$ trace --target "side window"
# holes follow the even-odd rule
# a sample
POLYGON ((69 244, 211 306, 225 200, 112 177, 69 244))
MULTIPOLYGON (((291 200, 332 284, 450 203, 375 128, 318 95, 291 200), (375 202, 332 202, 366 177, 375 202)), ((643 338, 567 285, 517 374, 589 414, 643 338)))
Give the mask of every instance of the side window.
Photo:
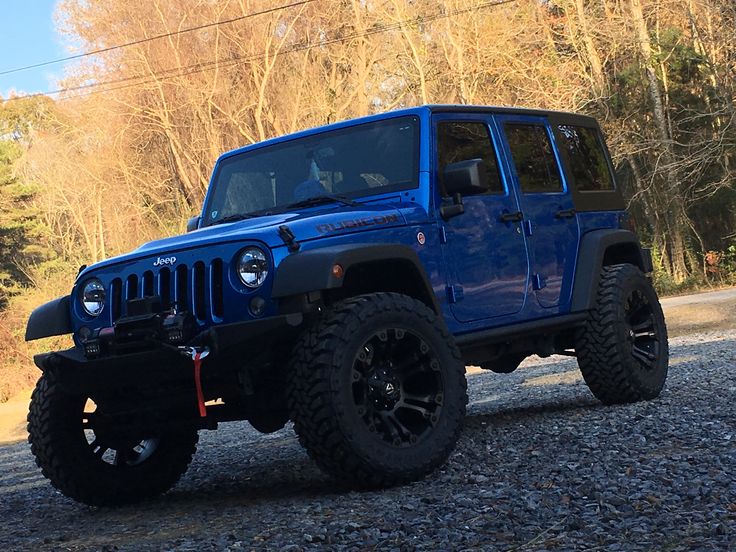
POLYGON ((569 161, 575 187, 579 191, 585 192, 594 191, 614 191, 614 184, 601 140, 598 132, 592 128, 564 125, 560 125, 558 129, 561 137, 561 147, 565 148, 569 161))
POLYGON ((549 137, 544 126, 538 125, 507 123, 504 127, 511 154, 520 183, 522 193, 551 193, 563 191, 560 174, 549 137))
POLYGON ((443 181, 444 169, 448 164, 475 159, 481 159, 484 163, 490 186, 489 193, 504 193, 504 188, 499 173, 495 149, 487 125, 480 122, 439 122, 437 132, 438 177, 442 196, 446 195, 443 181))

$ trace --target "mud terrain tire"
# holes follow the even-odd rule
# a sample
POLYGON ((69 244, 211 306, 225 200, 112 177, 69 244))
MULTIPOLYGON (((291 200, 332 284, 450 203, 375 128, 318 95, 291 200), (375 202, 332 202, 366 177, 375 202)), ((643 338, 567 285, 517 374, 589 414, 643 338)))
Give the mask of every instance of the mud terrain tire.
POLYGON ((650 282, 638 268, 628 263, 603 267, 599 283, 596 307, 592 310, 584 326, 576 335, 576 350, 579 366, 585 381, 595 396, 605 404, 629 403, 657 398, 663 388, 668 373, 668 345, 665 321, 657 295, 650 282))
POLYGON ((445 462, 455 445, 462 427, 467 401, 464 367, 459 350, 443 322, 425 304, 406 296, 393 293, 375 293, 346 299, 329 308, 302 336, 296 345, 288 377, 287 394, 292 417, 300 442, 323 471, 351 485, 362 487, 383 487, 415 480, 423 477, 445 462))
POLYGON ((94 506, 111 506, 135 503, 162 493, 173 487, 186 470, 196 449, 198 435, 196 429, 181 429, 139 440, 145 445, 136 449, 131 446, 114 450, 100 441, 90 443, 85 433, 84 412, 88 397, 67 392, 59 373, 49 369, 39 380, 32 395, 28 420, 29 442, 38 466, 56 488, 70 498, 94 506))

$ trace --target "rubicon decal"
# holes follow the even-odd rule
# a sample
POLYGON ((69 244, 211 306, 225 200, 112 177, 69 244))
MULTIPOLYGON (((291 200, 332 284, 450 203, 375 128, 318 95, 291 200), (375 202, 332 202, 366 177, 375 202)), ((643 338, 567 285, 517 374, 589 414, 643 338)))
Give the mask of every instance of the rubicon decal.
POLYGON ((388 224, 390 223, 399 222, 399 216, 393 214, 355 219, 349 219, 333 223, 316 224, 316 229, 319 233, 324 234, 348 229, 388 224))
POLYGON ((177 260, 175 256, 172 256, 168 257, 158 257, 156 261, 153 264, 154 267, 165 266, 170 266, 175 264, 177 260))

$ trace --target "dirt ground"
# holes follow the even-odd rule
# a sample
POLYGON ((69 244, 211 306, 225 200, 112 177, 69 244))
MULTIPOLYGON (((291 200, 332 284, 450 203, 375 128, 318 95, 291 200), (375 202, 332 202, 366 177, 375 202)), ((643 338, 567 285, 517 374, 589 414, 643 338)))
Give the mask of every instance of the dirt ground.
POLYGON ((687 296, 663 298, 662 303, 670 337, 674 337, 703 331, 732 329, 736 327, 736 288, 687 296))
POLYGON ((27 435, 26 430, 26 418, 30 396, 30 391, 26 391, 18 395, 7 402, 0 405, 0 445, 16 442, 25 439, 27 435))
MULTIPOLYGON (((704 331, 725 330, 736 327, 736 288, 687 296, 664 298, 662 302, 670 338, 704 331)), ((0 445, 17 442, 26 439, 25 419, 31 390, 27 390, 0 406, 0 445)), ((481 369, 469 368, 468 374, 479 373, 481 369)))

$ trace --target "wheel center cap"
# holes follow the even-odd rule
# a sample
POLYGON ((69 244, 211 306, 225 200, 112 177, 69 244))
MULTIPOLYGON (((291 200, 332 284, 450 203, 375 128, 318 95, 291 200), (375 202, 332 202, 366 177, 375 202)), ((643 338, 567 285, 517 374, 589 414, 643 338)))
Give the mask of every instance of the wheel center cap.
POLYGON ((385 408, 391 408, 399 398, 401 393, 400 385, 395 376, 385 369, 378 369, 368 381, 370 393, 376 405, 385 408))

